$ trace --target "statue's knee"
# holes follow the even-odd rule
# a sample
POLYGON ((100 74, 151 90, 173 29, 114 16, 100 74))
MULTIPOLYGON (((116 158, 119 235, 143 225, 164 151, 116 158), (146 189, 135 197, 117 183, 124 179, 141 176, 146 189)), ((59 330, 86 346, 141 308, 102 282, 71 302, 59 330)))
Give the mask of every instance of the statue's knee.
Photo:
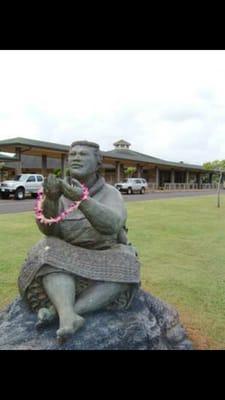
POLYGON ((109 288, 113 291, 111 292, 120 293, 121 293, 127 290, 128 290, 129 286, 130 285, 126 283, 114 282, 110 282, 109 284, 109 288))

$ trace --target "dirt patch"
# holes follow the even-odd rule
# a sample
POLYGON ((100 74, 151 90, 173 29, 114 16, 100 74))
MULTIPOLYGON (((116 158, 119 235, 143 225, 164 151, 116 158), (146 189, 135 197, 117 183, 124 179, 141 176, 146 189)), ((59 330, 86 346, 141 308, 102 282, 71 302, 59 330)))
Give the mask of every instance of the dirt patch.
POLYGON ((187 333, 189 339, 192 341, 193 347, 196 350, 209 350, 216 349, 220 348, 220 347, 216 341, 215 341, 210 337, 203 334, 200 328, 197 327, 197 323, 193 320, 193 316, 192 316, 186 312, 180 312, 180 320, 187 333))
POLYGON ((209 350, 210 348, 210 340, 206 337, 201 334, 199 330, 190 326, 188 326, 184 324, 187 334, 190 340, 192 341, 193 347, 196 350, 209 350))

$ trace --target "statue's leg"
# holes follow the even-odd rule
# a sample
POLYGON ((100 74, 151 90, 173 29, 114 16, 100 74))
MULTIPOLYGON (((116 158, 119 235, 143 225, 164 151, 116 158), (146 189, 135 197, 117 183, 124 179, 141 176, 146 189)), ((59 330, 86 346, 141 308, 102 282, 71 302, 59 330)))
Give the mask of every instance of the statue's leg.
POLYGON ((106 306, 116 299, 118 295, 125 291, 129 288, 129 284, 124 283, 104 282, 100 282, 91 286, 82 293, 79 297, 75 304, 74 308, 76 313, 83 314, 90 312, 99 310, 106 306))
POLYGON ((60 325, 57 331, 57 338, 61 343, 67 337, 72 334, 83 325, 84 319, 77 314, 74 309, 75 295, 75 282, 74 278, 70 275, 62 273, 51 273, 43 277, 43 285, 46 292, 49 298, 56 309, 59 317, 60 325))

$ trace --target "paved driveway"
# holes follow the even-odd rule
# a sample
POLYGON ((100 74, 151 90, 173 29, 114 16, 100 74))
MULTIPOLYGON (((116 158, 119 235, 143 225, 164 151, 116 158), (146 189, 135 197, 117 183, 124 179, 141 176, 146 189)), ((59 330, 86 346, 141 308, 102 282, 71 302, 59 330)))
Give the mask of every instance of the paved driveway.
MULTIPOLYGON (((123 197, 125 202, 132 201, 143 201, 160 199, 164 199, 182 197, 190 197, 199 196, 212 195, 216 195, 216 190, 200 190, 198 191, 191 191, 187 192, 183 191, 163 192, 150 192, 143 195, 138 194, 128 195, 124 194, 123 197)), ((14 213, 30 211, 34 209, 35 204, 35 200, 28 198, 24 200, 20 201, 11 198, 6 200, 0 199, 0 214, 9 213, 14 213)), ((221 191, 221 194, 224 195, 225 191, 221 191)))

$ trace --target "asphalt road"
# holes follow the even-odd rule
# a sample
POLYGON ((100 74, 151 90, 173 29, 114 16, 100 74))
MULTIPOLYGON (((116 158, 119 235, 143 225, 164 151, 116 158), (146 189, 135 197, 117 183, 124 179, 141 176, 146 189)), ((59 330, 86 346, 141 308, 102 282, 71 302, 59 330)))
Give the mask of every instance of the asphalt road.
MULTIPOLYGON (((190 191, 184 192, 186 191, 160 192, 150 192, 143 195, 138 194, 128 195, 125 194, 123 195, 125 202, 132 201, 145 201, 150 200, 163 199, 183 197, 190 197, 210 195, 216 195, 216 190, 200 190, 198 191, 190 191)), ((12 198, 6 200, 0 199, 0 214, 13 213, 24 212, 29 211, 33 211, 35 204, 35 200, 29 198, 19 201, 12 198)), ((225 191, 221 191, 221 194, 224 195, 225 191)))

